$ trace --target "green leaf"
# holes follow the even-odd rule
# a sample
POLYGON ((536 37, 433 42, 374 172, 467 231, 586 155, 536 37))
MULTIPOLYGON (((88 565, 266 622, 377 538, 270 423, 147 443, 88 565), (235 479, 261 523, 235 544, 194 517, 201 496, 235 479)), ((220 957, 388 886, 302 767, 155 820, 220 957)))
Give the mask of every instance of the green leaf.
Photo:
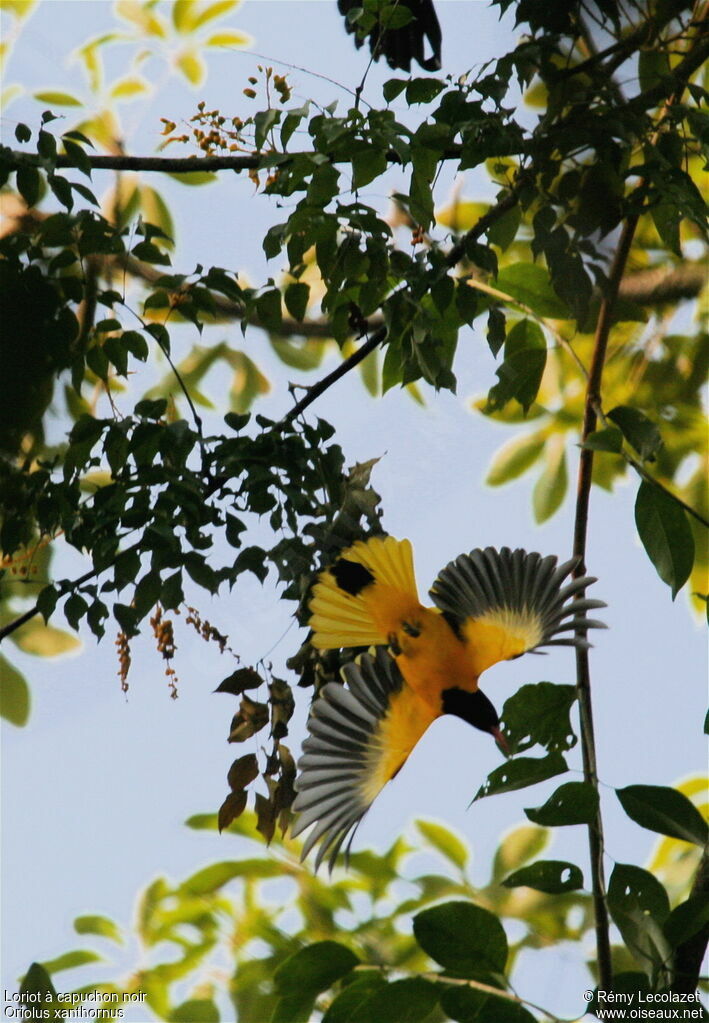
POLYGON ((644 460, 654 460, 663 443, 658 427, 639 410, 628 406, 617 406, 606 416, 618 426, 626 440, 635 448, 644 460))
POLYGON ((22 728, 28 721, 30 710, 30 691, 24 676, 0 653, 0 715, 14 725, 22 728))
POLYGON ((674 949, 699 932, 709 924, 709 902, 703 894, 692 896, 674 908, 665 921, 663 928, 665 935, 674 949))
POLYGON ((29 209, 37 203, 39 197, 41 180, 39 171, 36 167, 28 165, 21 165, 16 172, 16 186, 29 209))
MULTIPOLYGON (((52 983, 50 975, 42 964, 33 961, 21 982, 20 994, 26 996, 31 995, 35 996, 34 1001, 41 1003, 56 999, 57 993, 52 983)), ((30 1001, 26 997, 22 1004, 26 1004, 30 1001)))
POLYGON ((356 190, 365 186, 385 172, 387 165, 387 157, 384 151, 368 146, 365 150, 357 152, 352 156, 353 179, 352 187, 356 190))
POLYGON ((414 935, 419 945, 432 959, 457 976, 466 977, 489 973, 498 974, 504 972, 508 952, 507 939, 501 923, 494 914, 470 902, 453 901, 424 910, 415 916, 413 922, 414 935))
POLYGON ((570 710, 576 700, 576 690, 574 686, 541 682, 523 686, 505 702, 501 716, 505 735, 514 753, 521 752, 538 743, 550 752, 571 749, 577 741, 570 723, 570 710))
POLYGON ((445 987, 440 999, 441 1006, 447 1017, 459 1023, 536 1023, 535 1017, 519 1003, 505 996, 501 991, 499 996, 471 988, 459 987, 445 987))
POLYGON ((511 398, 517 400, 526 413, 534 402, 537 395, 546 364, 546 351, 528 348, 517 352, 504 360, 496 372, 500 382, 490 389, 488 403, 491 411, 495 411, 503 407, 511 398))
POLYGON ((503 252, 506 251, 515 239, 521 222, 521 211, 519 205, 516 205, 496 220, 487 230, 487 237, 489 242, 500 247, 503 252))
POLYGON ((694 564, 694 537, 685 512, 671 496, 657 486, 643 480, 639 487, 635 505, 635 521, 640 538, 661 579, 671 587, 673 600, 688 578, 694 564))
POLYGON ((45 961, 40 964, 49 974, 63 971, 92 963, 104 961, 103 957, 92 951, 80 949, 65 953, 51 960, 45 961))
POLYGON ((304 283, 296 282, 288 285, 285 291, 284 296, 285 305, 290 315, 300 323, 303 319, 306 313, 310 292, 310 286, 304 283))
POLYGON ((512 870, 516 869, 541 854, 549 843, 549 832, 543 828, 526 825, 522 825, 515 828, 502 839, 494 857, 492 875, 493 881, 498 882, 512 870))
POLYGON ((543 435, 537 433, 514 438, 505 444, 494 456, 485 481, 490 486, 498 486, 517 478, 521 475, 537 461, 545 446, 545 439, 543 435))
POLYGON ((447 859, 462 871, 465 869, 469 855, 467 847, 461 839, 446 827, 431 821, 416 820, 416 827, 422 836, 447 859))
POLYGON ((373 993, 386 986, 386 981, 380 971, 376 970, 358 972, 356 978, 346 985, 329 1006, 323 1018, 322 1023, 355 1023, 359 1014, 360 1009, 367 1010, 370 997, 373 993))
POLYGON ((385 101, 388 103, 399 96, 406 88, 409 80, 403 79, 391 79, 384 83, 382 91, 385 101))
POLYGON ((525 814, 530 821, 543 826, 560 826, 580 824, 591 824, 595 819, 599 802, 598 792, 589 782, 568 782, 558 788, 540 808, 525 808, 525 814))
POLYGON ((256 308, 259 320, 259 325, 270 331, 278 331, 282 325, 281 293, 276 289, 270 289, 259 296, 256 300, 256 308))
POLYGON ((542 860, 516 871, 502 881, 503 886, 511 888, 525 886, 550 894, 559 894, 580 889, 583 885, 583 876, 579 867, 569 862, 550 860, 542 860))
POLYGON ((564 436, 558 434, 549 439, 545 449, 545 466, 534 487, 532 501, 535 521, 540 524, 548 520, 559 508, 563 503, 568 487, 568 475, 565 442, 564 436))
MULTIPOLYGON (((415 977, 399 980, 376 987, 352 1015, 345 1017, 348 1023, 373 1023, 373 1021, 386 1021, 386 1023, 421 1023, 429 1018, 439 1000, 439 986, 422 978, 415 977)), ((322 1023, 329 1023, 327 1014, 322 1023)))
POLYGON ((491 772, 483 786, 477 792, 473 801, 501 792, 512 791, 538 783, 568 770, 566 762, 559 752, 553 752, 542 758, 517 757, 502 765, 491 772))
POLYGON ((627 815, 640 826, 652 831, 675 838, 694 843, 702 847, 709 839, 709 827, 697 808, 684 794, 670 787, 645 785, 631 785, 615 791, 627 815))
POLYGON ((107 938, 119 944, 123 944, 123 939, 121 931, 117 924, 109 918, 99 915, 86 915, 75 918, 74 923, 74 928, 78 934, 92 934, 107 938))
POLYGON ((46 625, 35 619, 15 631, 9 638, 24 652, 35 656, 52 657, 75 650, 81 647, 81 642, 78 638, 67 632, 51 626, 46 625))
POLYGON ((201 896, 210 895, 217 891, 234 878, 243 877, 252 877, 269 878, 281 876, 283 871, 275 860, 261 859, 245 859, 237 861, 224 861, 212 864, 195 873, 181 884, 178 890, 182 896, 201 896))
POLYGON ((172 1010, 167 1018, 170 1023, 219 1023, 220 1015, 216 1005, 211 999, 203 999, 199 998, 185 1001, 172 1010))
POLYGON ((636 866, 618 863, 614 868, 608 885, 608 905, 613 921, 618 928, 625 943, 636 956, 643 967, 650 973, 653 964, 657 967, 663 967, 670 962, 671 950, 663 932, 662 927, 669 914, 669 899, 663 886, 650 872, 636 866))
POLYGON ((351 972, 360 962, 353 952, 341 944, 327 940, 314 943, 296 952, 279 965, 274 974, 274 986, 276 993, 281 996, 272 1017, 272 1023, 306 1023, 310 1018, 315 999, 320 992, 328 989, 337 981, 351 972))
POLYGON ((620 430, 611 427, 594 431, 588 435, 583 446, 590 450, 604 451, 614 453, 618 453, 622 452, 623 435, 620 430))
POLYGON ((558 296, 554 290, 547 270, 538 264, 521 262, 502 268, 498 275, 494 287, 517 300, 538 316, 564 320, 572 319, 572 315, 568 307, 558 296))

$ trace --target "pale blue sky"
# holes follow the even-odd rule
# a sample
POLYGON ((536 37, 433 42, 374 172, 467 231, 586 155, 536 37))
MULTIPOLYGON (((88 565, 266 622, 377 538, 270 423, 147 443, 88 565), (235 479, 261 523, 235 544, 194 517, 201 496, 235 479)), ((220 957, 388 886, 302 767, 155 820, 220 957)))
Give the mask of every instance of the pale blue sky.
MULTIPOLYGON (((111 634, 97 649, 89 635, 83 654, 52 662, 16 656, 32 684, 34 712, 22 731, 3 723, 3 987, 11 991, 28 964, 86 944, 71 928, 74 916, 100 912, 128 925, 137 890, 160 872, 176 881, 209 862, 240 855, 235 839, 186 830, 181 822, 193 813, 215 811, 226 789, 225 774, 235 755, 259 748, 256 742, 241 750, 225 743, 232 707, 228 697, 210 695, 231 666, 182 630, 179 636, 180 699, 170 701, 159 661, 147 639, 136 643, 128 699, 121 694, 111 634)), ((573 526, 570 504, 540 529, 531 520, 531 477, 496 491, 481 486, 492 454, 511 433, 469 411, 470 400, 494 381, 494 363, 480 330, 461 337, 458 396, 430 394, 424 410, 399 391, 373 402, 356 382, 349 379, 321 398, 314 411, 334 423, 349 463, 382 456, 372 481, 383 497, 385 528, 414 542, 418 583, 423 593, 448 559, 475 546, 510 544, 568 557, 573 526)), ((588 566, 600 579, 592 594, 609 602, 603 616, 611 629, 596 635, 592 663, 601 778, 609 787, 635 783, 669 784, 704 767, 706 746, 701 732, 706 664, 704 633, 688 612, 684 593, 673 604, 636 538, 633 522, 634 479, 611 495, 593 491, 588 566)), ((542 804, 556 782, 466 806, 487 772, 501 761, 493 744, 458 721, 443 719, 430 730, 395 783, 389 785, 356 835, 355 847, 385 847, 416 817, 433 817, 457 829, 473 845, 475 882, 486 881, 492 853, 502 833, 525 819, 521 808, 542 804)), ((167 179, 157 184, 176 213, 178 242, 175 269, 190 271, 196 262, 247 270, 254 282, 265 276, 259 237, 280 218, 272 199, 255 197, 248 180, 224 174, 215 188, 188 189, 167 179)), ((257 53, 311 69, 354 88, 366 63, 345 35, 333 2, 247 2, 227 22, 250 33, 257 53)), ((79 79, 67 56, 80 41, 112 24, 111 4, 96 0, 45 0, 26 27, 6 76, 34 87, 68 87, 79 79)), ((197 93, 169 76, 154 101, 125 108, 126 151, 149 154, 159 138, 159 117, 188 118, 200 98, 230 114, 250 110, 240 93, 258 59, 244 52, 215 52, 210 59, 210 79, 197 93)), ((274 585, 261 586, 249 577, 233 592, 211 600, 201 593, 197 604, 248 663, 270 653, 279 674, 300 640, 295 627, 278 643, 290 620, 291 606, 280 602, 274 585)), ((499 53, 512 34, 484 4, 443 2, 444 70, 456 74, 499 53)), ((518 974, 520 992, 564 1016, 579 1012, 586 979, 583 948, 545 951, 518 974)), ((560 648, 545 658, 527 658, 497 667, 485 678, 485 690, 498 707, 520 684, 536 681, 573 682, 573 653, 560 648)), ((275 361, 262 334, 250 330, 243 342, 237 325, 212 331, 209 340, 228 336, 262 366, 274 385, 261 410, 280 416, 288 407, 287 381, 298 376, 275 361)), ((622 862, 645 862, 654 840, 624 817, 611 791, 604 790, 608 855, 622 862)), ((345 93, 303 72, 291 72, 296 97, 348 101, 345 93)), ((585 836, 580 828, 566 828, 555 837, 553 857, 586 864, 585 836)), ((36 124, 40 105, 20 99, 2 115, 3 142, 10 143, 17 120, 36 124)), ((491 198, 491 187, 470 177, 464 192, 472 198, 491 198)), ((71 552, 56 561, 62 575, 81 570, 79 557, 71 552)), ((391 73, 376 67, 368 80, 372 93, 391 73)), ((58 974, 57 986, 68 989, 86 973, 58 974)), ((291 746, 302 738, 305 708, 299 708, 291 746)), ((97 193, 108 187, 111 175, 94 175, 97 193)), ((98 980, 116 975, 111 966, 90 971, 98 980)), ((574 750, 569 760, 578 771, 581 755, 574 750)), ((218 395, 221 384, 214 379, 207 390, 218 395)), ((124 1018, 143 1023, 144 1012, 124 1018)), ((121 969, 132 961, 121 953, 121 969)), ((450 183, 442 182, 441 203, 450 183)))

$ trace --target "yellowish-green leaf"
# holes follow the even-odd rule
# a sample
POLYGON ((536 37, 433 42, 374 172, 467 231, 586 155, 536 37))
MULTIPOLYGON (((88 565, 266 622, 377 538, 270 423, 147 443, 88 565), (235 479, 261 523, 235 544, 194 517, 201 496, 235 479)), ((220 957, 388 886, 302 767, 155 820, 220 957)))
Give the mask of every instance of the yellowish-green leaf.
POLYGON ((216 2, 210 4, 201 11, 196 17, 194 23, 194 28, 197 29, 201 27, 205 24, 218 18, 230 12, 239 6, 240 0, 216 0, 216 2))
POLYGON ((36 5, 37 0, 2 0, 0 7, 3 11, 9 12, 21 19, 26 19, 36 5))
POLYGON ((110 110, 104 110, 94 117, 83 122, 77 126, 77 130, 81 131, 94 141, 111 152, 118 152, 119 146, 120 129, 116 118, 110 110))
POLYGON ((4 110, 17 98, 24 92, 23 88, 19 85, 13 84, 8 86, 0 92, 0 109, 4 110))
POLYGON ((469 854, 465 843, 454 833, 442 825, 432 821, 416 820, 416 826, 424 839, 446 858, 463 872, 467 863, 469 854))
POLYGON ((131 75, 118 80, 111 88, 110 93, 111 97, 118 100, 130 100, 141 96, 150 91, 151 87, 149 83, 140 76, 131 75))
POLYGON ((225 30, 212 34, 206 41, 206 45, 210 47, 236 47, 245 48, 252 45, 253 39, 249 34, 233 30, 225 30))
POLYGON ((536 80, 524 94, 524 101, 527 106, 536 109, 546 109, 548 102, 548 90, 546 84, 540 80, 536 80))
POLYGON ((152 4, 139 2, 135 0, 116 0, 115 7, 116 14, 141 29, 144 34, 164 38, 168 35, 165 21, 151 10, 152 4))
POLYGON ((542 524, 555 513, 563 502, 568 486, 568 477, 565 444, 565 438, 561 435, 555 435, 549 440, 546 446, 545 458, 546 466, 535 485, 533 493, 533 508, 535 521, 542 524))
POLYGON ((172 19, 175 29, 180 33, 185 34, 190 32, 194 29, 197 4, 195 0, 174 0, 172 7, 172 19))
POLYGON ((76 97, 69 93, 60 91, 46 90, 33 93, 35 99, 52 106, 56 106, 77 107, 82 105, 81 101, 76 97))
POLYGON ((148 186, 140 186, 140 203, 145 221, 158 227, 168 235, 169 239, 160 239, 160 245, 167 248, 174 248, 174 242, 170 239, 174 239, 174 222, 169 209, 162 197, 156 190, 148 186))
POLYGON ((96 915, 86 915, 75 918, 74 923, 74 927, 77 933, 83 934, 87 933, 105 937, 119 944, 123 944, 123 937, 120 929, 114 921, 104 916, 96 915))
POLYGON ((230 410, 239 413, 247 412, 257 397, 270 391, 270 384, 268 380, 260 371, 254 362, 242 352, 230 352, 228 358, 229 363, 235 370, 230 393, 230 410))
POLYGON ((197 87, 203 83, 206 77, 206 65, 195 49, 189 49, 184 51, 177 56, 176 61, 176 65, 185 77, 193 86, 197 87))
POLYGON ((30 708, 30 697, 29 688, 23 675, 0 653, 0 716, 19 727, 24 726, 28 720, 30 708))
POLYGON ((494 456, 485 482, 491 486, 497 486, 517 478, 521 475, 537 460, 544 448, 545 444, 544 434, 538 432, 514 438, 507 442, 494 456))
POLYGON ((76 636, 52 626, 45 625, 38 619, 33 619, 10 635, 11 640, 25 653, 37 656, 48 657, 53 657, 81 648, 81 642, 76 636))
POLYGON ((493 879, 498 880, 504 876, 540 855, 547 845, 549 840, 549 832, 544 828, 528 825, 523 825, 516 828, 505 836, 497 849, 493 863, 493 879))
POLYGON ((461 200, 454 201, 442 209, 437 211, 435 217, 437 223, 456 232, 464 232, 469 230, 490 210, 490 203, 461 200))
POLYGON ((203 171, 195 171, 193 172, 168 174, 169 177, 183 185, 192 186, 199 186, 211 183, 216 180, 218 176, 216 173, 203 171))

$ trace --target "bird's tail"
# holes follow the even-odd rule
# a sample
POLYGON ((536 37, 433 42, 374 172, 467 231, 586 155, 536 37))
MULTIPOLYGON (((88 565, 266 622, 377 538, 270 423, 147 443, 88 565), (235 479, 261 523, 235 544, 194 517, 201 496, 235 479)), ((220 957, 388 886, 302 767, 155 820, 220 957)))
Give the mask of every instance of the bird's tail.
POLYGON ((387 644, 389 632, 396 626, 396 613, 400 608, 418 604, 418 600, 410 541, 387 537, 377 537, 364 541, 360 541, 344 551, 332 565, 318 577, 310 604, 311 616, 309 624, 314 631, 312 642, 319 650, 387 644))

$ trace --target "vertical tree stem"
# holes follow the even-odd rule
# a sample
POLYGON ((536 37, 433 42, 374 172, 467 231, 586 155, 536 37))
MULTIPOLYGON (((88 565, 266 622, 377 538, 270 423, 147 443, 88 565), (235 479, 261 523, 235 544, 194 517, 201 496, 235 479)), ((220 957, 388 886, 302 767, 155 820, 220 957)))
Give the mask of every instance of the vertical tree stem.
MULTIPOLYGON (((597 422, 596 409, 600 406, 602 377, 615 302, 638 220, 636 216, 628 219, 624 224, 612 265, 605 295, 601 304, 595 333, 594 346, 586 393, 582 433, 582 444, 595 429, 597 422)), ((612 986, 612 970, 608 915, 603 857, 604 844, 602 816, 599 808, 588 830, 592 890, 594 909, 599 985, 601 989, 610 990, 612 986)), ((577 685, 580 713, 581 745, 585 780, 598 791, 598 782, 588 649, 579 647, 576 651, 577 685)), ((578 577, 586 573, 585 565, 590 495, 594 454, 592 450, 582 447, 579 462, 573 553, 580 560, 573 574, 578 577)), ((578 631, 585 637, 585 631, 582 626, 578 631)))

